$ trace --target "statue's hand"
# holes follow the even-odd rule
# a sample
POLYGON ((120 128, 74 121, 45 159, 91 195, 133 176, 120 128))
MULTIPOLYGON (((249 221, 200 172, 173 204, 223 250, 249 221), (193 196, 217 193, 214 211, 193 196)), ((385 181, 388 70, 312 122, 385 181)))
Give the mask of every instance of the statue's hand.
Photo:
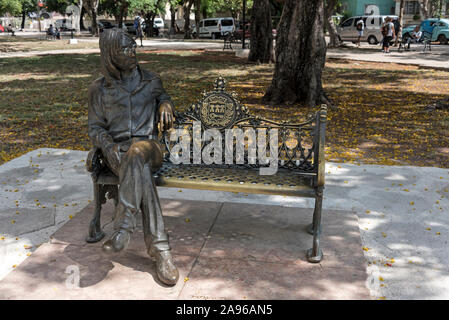
POLYGON ((173 126, 174 119, 173 112, 171 104, 167 101, 163 101, 159 108, 159 117, 160 121, 159 122, 160 130, 163 131, 171 129, 173 126))
POLYGON ((106 158, 111 170, 112 170, 114 174, 118 175, 120 166, 120 148, 119 144, 112 144, 108 146, 107 146, 104 151, 104 155, 106 158))

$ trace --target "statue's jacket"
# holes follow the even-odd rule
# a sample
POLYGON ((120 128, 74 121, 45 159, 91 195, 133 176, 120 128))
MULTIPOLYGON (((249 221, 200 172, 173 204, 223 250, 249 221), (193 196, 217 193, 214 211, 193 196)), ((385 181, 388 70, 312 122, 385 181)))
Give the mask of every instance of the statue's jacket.
POLYGON ((89 94, 88 123, 89 129, 88 133, 91 140, 94 145, 104 150, 108 145, 130 140, 134 136, 144 136, 157 135, 158 107, 162 102, 167 101, 173 106, 170 96, 166 93, 162 85, 162 81, 157 74, 145 70, 137 66, 140 77, 140 82, 134 91, 130 92, 120 85, 120 80, 108 76, 104 76, 94 81, 89 87, 89 94))

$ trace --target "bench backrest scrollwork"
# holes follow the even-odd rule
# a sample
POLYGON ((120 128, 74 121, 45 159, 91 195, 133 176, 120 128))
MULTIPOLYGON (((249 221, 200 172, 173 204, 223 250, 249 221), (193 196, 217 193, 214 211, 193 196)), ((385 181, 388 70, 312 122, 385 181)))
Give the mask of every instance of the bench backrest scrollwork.
MULTIPOLYGON (((192 104, 186 112, 175 112, 175 129, 185 130, 187 136, 191 137, 188 157, 191 165, 224 166, 231 165, 226 163, 226 152, 232 152, 233 162, 232 166, 237 166, 251 168, 257 168, 268 166, 259 156, 255 157, 249 146, 253 143, 259 143, 261 138, 268 142, 265 150, 261 150, 268 155, 276 149, 271 149, 272 132, 277 132, 277 158, 279 168, 315 175, 317 184, 324 184, 324 139, 326 127, 327 111, 325 105, 315 114, 310 115, 303 123, 291 123, 286 121, 278 122, 250 114, 247 108, 238 101, 236 92, 230 93, 226 91, 226 80, 220 76, 215 82, 213 91, 204 93, 202 98, 199 102, 192 104), (220 132, 222 148, 221 160, 220 164, 205 163, 203 159, 194 161, 194 147, 202 152, 211 141, 205 142, 204 136, 200 135, 203 139, 199 142, 193 138, 199 128, 203 134, 205 130, 211 129, 220 132), (231 146, 225 142, 228 129, 240 129, 243 134, 243 139, 238 147, 237 139, 233 138, 231 146), (241 145, 244 140, 244 153, 243 157, 238 157, 236 151, 241 145)), ((172 161, 173 157, 180 159, 180 153, 172 154, 173 146, 181 141, 178 139, 170 140, 172 132, 162 136, 166 149, 165 161, 172 161)))

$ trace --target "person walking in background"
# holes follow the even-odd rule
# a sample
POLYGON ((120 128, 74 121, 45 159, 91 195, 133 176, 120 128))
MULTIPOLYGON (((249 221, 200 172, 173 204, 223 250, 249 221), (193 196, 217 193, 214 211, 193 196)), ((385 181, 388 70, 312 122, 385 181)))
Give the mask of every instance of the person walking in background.
POLYGON ((358 33, 358 37, 356 45, 358 47, 360 47, 360 41, 363 36, 365 26, 364 23, 363 19, 360 19, 357 23, 356 28, 358 33))
POLYGON ((392 20, 389 16, 385 19, 385 23, 382 29, 382 34, 384 35, 383 46, 383 52, 388 53, 390 53, 390 43, 393 39, 395 36, 395 30, 393 22, 392 24, 392 20))
POLYGON ((137 16, 134 21, 134 27, 136 31, 136 38, 134 39, 140 38, 141 46, 142 48, 143 46, 143 28, 142 23, 143 25, 143 19, 139 16, 137 16))

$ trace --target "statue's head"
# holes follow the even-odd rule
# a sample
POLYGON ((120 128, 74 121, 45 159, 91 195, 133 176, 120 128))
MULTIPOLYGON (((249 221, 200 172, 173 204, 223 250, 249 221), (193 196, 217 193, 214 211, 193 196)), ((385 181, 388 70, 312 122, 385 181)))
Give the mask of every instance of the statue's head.
POLYGON ((115 28, 105 30, 101 33, 99 42, 100 46, 102 69, 103 74, 107 78, 111 77, 119 81, 121 71, 132 71, 137 67, 136 48, 137 46, 135 42, 124 30, 115 28))

